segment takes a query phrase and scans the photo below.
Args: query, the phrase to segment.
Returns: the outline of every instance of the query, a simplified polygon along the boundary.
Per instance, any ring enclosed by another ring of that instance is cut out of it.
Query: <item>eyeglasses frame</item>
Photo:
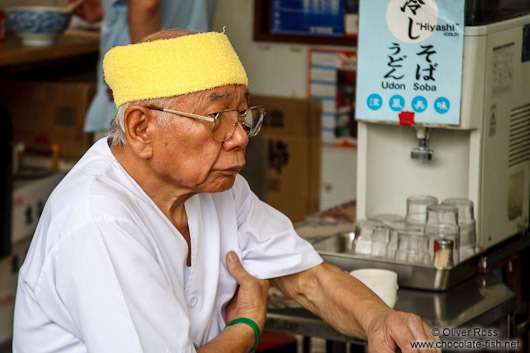
[[[166,108],[162,108],[154,106],[145,106],[145,108],[153,110],[165,112],[185,117],[190,118],[196,119],[213,123],[212,130],[212,137],[215,141],[222,142],[227,140],[233,136],[233,132],[229,137],[223,140],[219,140],[214,137],[214,133],[215,125],[217,121],[219,116],[224,112],[237,111],[239,118],[241,118],[241,114],[244,113],[246,114],[249,110],[256,108],[260,108],[264,110],[263,119],[267,113],[265,107],[261,106],[253,106],[241,111],[237,109],[227,109],[214,113],[214,117],[210,117],[196,114],[192,113],[183,112]],[[260,132],[261,126],[252,136],[247,134],[248,138],[255,136]],[[245,122],[240,119],[236,123],[232,123],[232,125],[235,129],[236,124]]]

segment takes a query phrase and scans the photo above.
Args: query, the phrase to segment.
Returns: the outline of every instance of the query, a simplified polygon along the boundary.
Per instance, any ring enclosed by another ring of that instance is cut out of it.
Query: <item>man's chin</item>
[[[218,183],[210,188],[208,188],[205,192],[213,193],[222,192],[226,191],[232,188],[235,182],[236,176],[237,175],[225,175]]]

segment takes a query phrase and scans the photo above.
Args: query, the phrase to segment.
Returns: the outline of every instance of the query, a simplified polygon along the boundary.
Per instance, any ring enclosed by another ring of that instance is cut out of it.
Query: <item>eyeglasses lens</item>
[[[247,118],[250,114],[251,116],[251,123],[249,126],[251,127],[248,133],[249,137],[251,137],[256,136],[259,132],[261,128],[266,112],[264,108],[262,107],[254,107],[250,109],[249,109],[247,113]]]
[[[238,123],[241,123],[242,127],[249,137],[253,137],[259,132],[265,113],[264,107],[254,107],[247,110],[245,114],[242,114],[236,111],[227,111],[219,113],[219,115],[213,127],[213,138],[218,141],[224,141],[228,139],[233,135]]]

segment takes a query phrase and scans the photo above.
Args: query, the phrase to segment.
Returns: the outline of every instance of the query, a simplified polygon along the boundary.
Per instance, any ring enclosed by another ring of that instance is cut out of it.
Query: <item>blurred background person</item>
[[[105,53],[113,47],[137,42],[146,36],[160,30],[176,28],[183,29],[191,29],[201,31],[209,31],[213,21],[217,0],[86,0],[76,8],[76,14],[88,22],[94,22],[101,21],[100,57],[97,68],[97,91],[88,111],[85,121],[85,131],[95,133],[94,139],[96,140],[107,132],[110,126],[110,122],[116,111],[111,92],[104,80],[102,69],[102,60]]]

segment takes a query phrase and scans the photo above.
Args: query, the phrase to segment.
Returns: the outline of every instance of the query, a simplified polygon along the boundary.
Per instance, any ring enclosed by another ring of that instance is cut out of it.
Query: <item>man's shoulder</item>
[[[116,160],[108,156],[102,156],[89,151],[63,179],[48,198],[40,222],[44,231],[65,234],[69,231],[91,223],[102,222],[111,218],[116,219],[127,216],[131,205],[140,201],[142,195],[131,186],[131,182]]]

